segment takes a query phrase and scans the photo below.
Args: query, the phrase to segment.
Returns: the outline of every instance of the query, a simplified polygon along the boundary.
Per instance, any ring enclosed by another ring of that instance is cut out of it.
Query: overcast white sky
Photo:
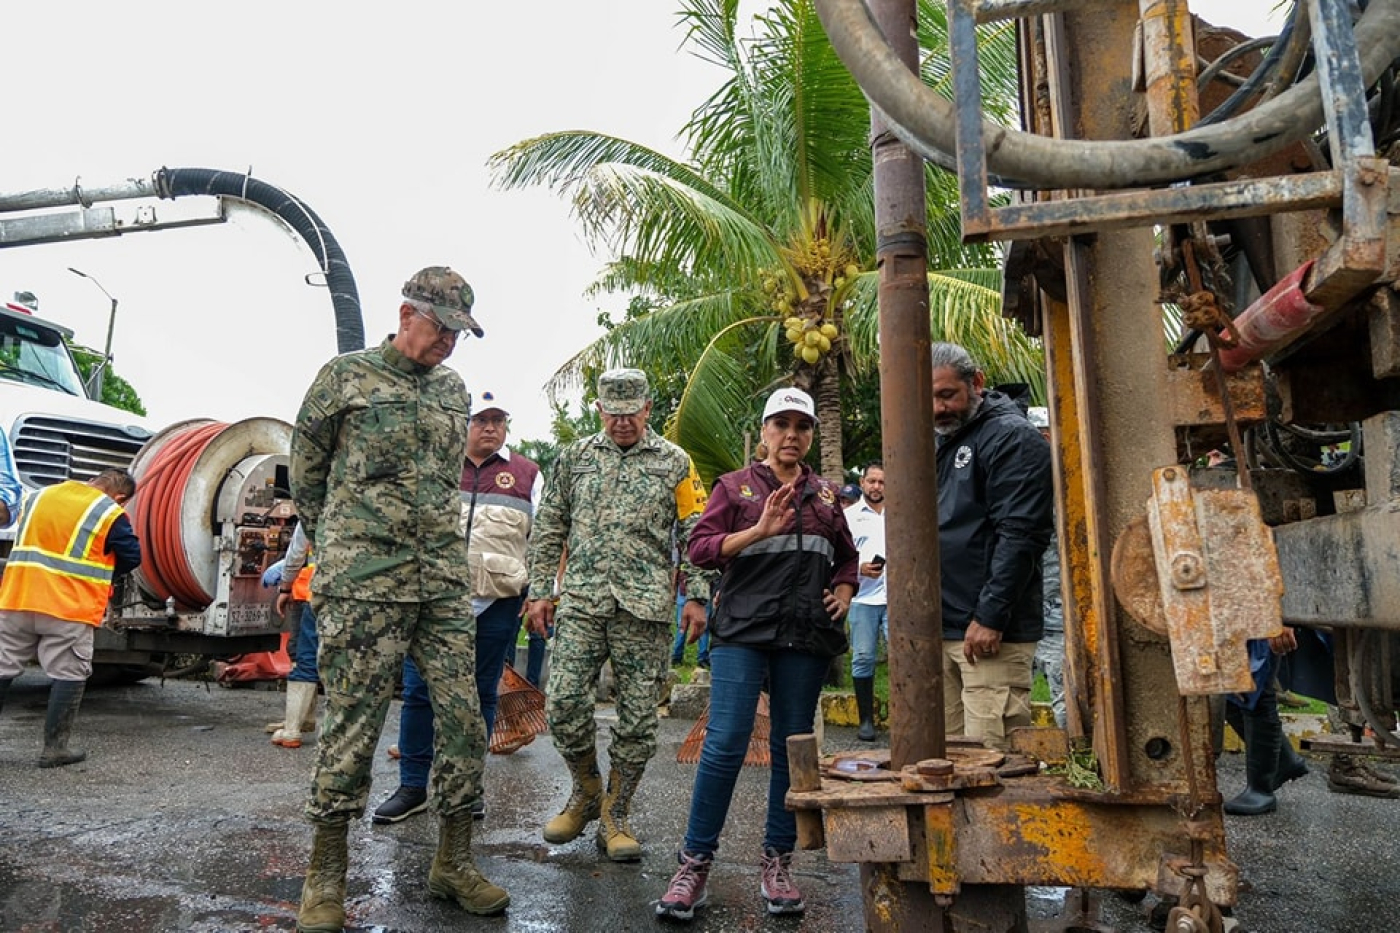
[[[472,388],[511,397],[514,438],[548,436],[548,410],[541,386],[559,365],[597,335],[597,303],[581,295],[604,261],[584,248],[560,198],[545,191],[501,192],[488,187],[488,155],[522,138],[554,130],[585,128],[618,135],[681,156],[675,134],[723,75],[677,48],[683,37],[669,0],[540,0],[526,4],[404,2],[367,6],[311,0],[214,6],[158,0],[103,5],[54,1],[16,4],[6,12],[4,135],[0,193],[146,177],[161,166],[244,170],[299,197],[322,217],[348,256],[361,296],[368,345],[394,328],[399,287],[424,264],[451,264],[472,283],[486,339],[464,339],[451,361]],[[316,266],[310,252],[278,223],[248,216],[222,226],[0,250],[0,297],[25,288],[39,295],[42,314],[73,328],[80,343],[102,347],[110,304],[94,284],[66,271],[71,265],[90,274],[120,301],[113,347],[116,369],[134,384],[158,424],[199,416],[229,421],[261,414],[291,420],[316,368],[335,352],[333,317],[327,292],[302,284]],[[1276,31],[1273,0],[1204,0],[1191,6],[1209,19],[1256,36]]]

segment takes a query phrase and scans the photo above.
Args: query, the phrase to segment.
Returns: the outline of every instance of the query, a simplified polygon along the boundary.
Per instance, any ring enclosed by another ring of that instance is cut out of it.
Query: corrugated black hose
[[[345,254],[326,225],[309,206],[284,190],[243,173],[197,168],[161,168],[156,174],[157,193],[163,198],[199,195],[233,198],[256,205],[274,214],[291,227],[309,246],[319,263],[332,299],[335,320],[337,352],[344,353],[365,348],[363,322],[357,288]]]

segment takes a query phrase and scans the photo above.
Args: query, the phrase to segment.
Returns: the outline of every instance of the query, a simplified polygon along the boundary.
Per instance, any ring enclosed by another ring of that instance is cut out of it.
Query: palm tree
[[[599,368],[624,362],[653,372],[690,374],[666,432],[689,451],[706,479],[741,465],[746,443],[734,426],[754,424],[761,397],[775,385],[791,383],[811,391],[818,406],[821,472],[835,480],[844,473],[840,398],[843,377],[872,371],[878,364],[873,193],[868,104],[826,39],[810,0],[777,0],[754,20],[751,38],[738,38],[737,0],[681,0],[686,48],[726,70],[727,79],[682,128],[690,159],[680,162],[634,142],[588,131],[561,131],[522,141],[492,156],[491,169],[499,186],[545,185],[568,196],[587,240],[617,257],[606,265],[590,292],[645,295],[652,309],[617,325],[562,366],[548,384],[551,393],[574,387]],[[929,169],[930,266],[932,335],[968,346],[995,379],[1023,380],[1044,391],[1038,346],[1001,315],[995,248],[960,244],[955,181],[949,174]],[[1007,116],[1015,99],[1014,36],[1002,23],[983,32],[984,99],[989,113]],[[945,11],[936,0],[919,0],[924,78],[934,86],[949,89]]]

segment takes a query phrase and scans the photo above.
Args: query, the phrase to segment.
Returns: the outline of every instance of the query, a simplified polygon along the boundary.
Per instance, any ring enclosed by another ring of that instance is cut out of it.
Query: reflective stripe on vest
[[[14,546],[0,581],[0,609],[38,612],[58,619],[100,625],[105,614],[116,562],[115,555],[106,553],[107,534],[124,509],[97,488],[75,481],[68,481],[27,495],[23,503]]]

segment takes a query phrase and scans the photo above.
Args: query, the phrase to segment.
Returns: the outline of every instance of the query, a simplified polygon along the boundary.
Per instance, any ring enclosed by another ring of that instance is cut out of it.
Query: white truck
[[[143,546],[142,568],[117,583],[105,623],[97,632],[94,678],[131,681],[166,670],[175,656],[217,657],[277,648],[283,623],[272,610],[272,593],[261,588],[261,572],[284,553],[295,517],[288,490],[287,461],[291,427],[273,419],[252,419],[228,425],[202,420],[182,422],[159,430],[145,418],[90,399],[67,343],[71,330],[37,316],[32,298],[23,292],[0,308],[0,429],[9,439],[10,461],[0,466],[13,472],[28,489],[72,479],[86,481],[108,467],[131,470],[139,489],[127,510]],[[14,527],[0,530],[0,561],[10,553]]]

